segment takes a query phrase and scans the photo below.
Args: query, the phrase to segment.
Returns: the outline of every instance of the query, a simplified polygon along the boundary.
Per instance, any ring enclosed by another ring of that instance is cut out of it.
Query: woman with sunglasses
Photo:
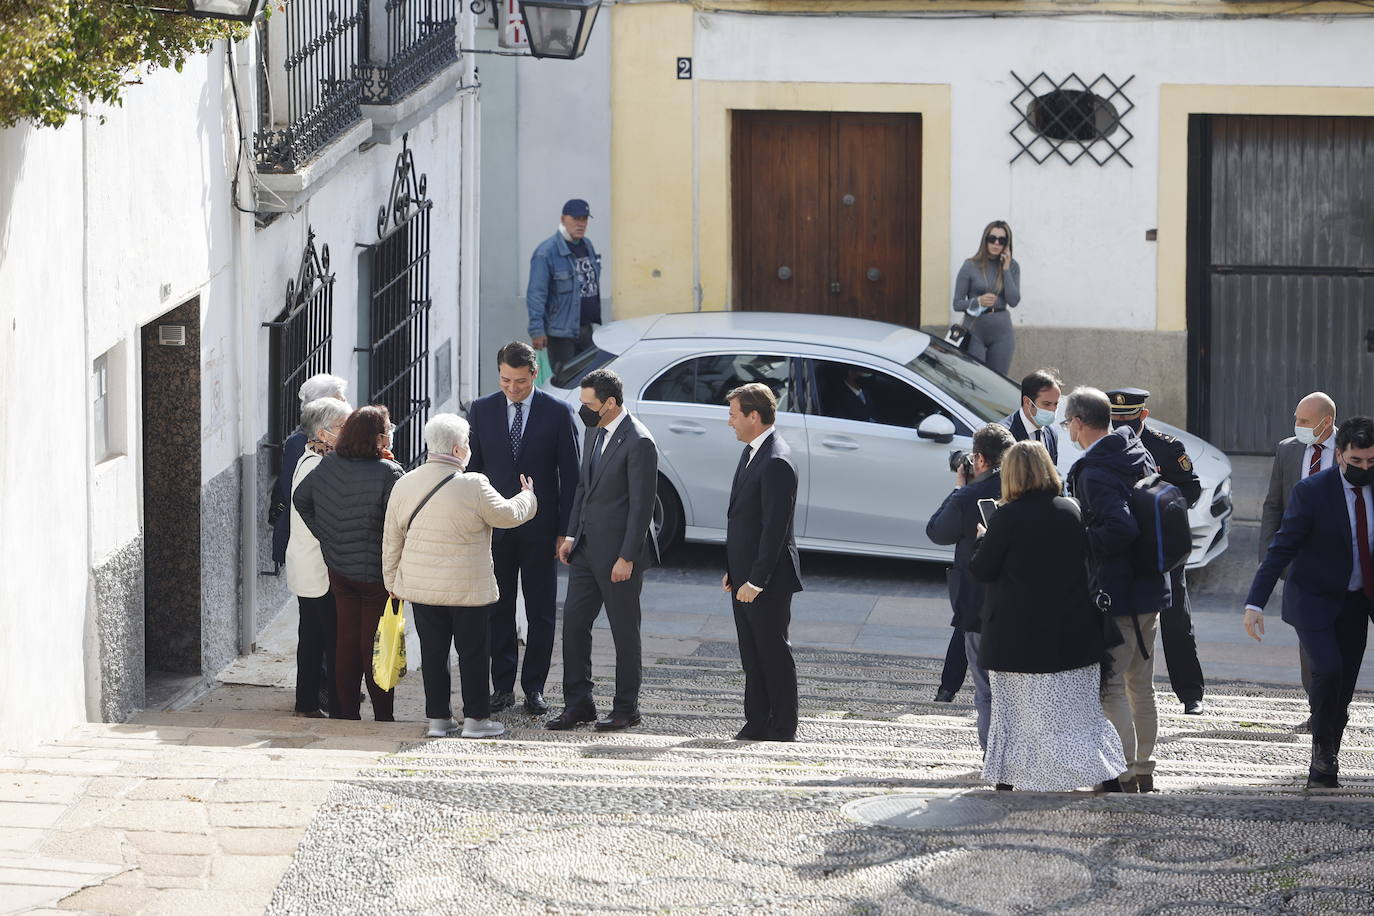
[[[977,253],[963,263],[956,278],[953,304],[955,311],[965,313],[963,324],[968,334],[968,353],[1004,376],[1010,367],[1014,346],[1014,330],[1007,311],[1020,303],[1019,265],[1012,256],[1012,231],[1005,221],[997,220],[988,224],[983,231]]]

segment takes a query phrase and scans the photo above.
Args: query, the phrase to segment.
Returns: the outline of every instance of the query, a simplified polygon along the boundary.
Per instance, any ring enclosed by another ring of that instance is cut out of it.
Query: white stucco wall
[[[1022,263],[1024,300],[1012,317],[1020,324],[1074,327],[1112,326],[1145,329],[1156,327],[1155,242],[1145,241],[1146,230],[1157,227],[1160,85],[1166,83],[1327,86],[1369,85],[1359,65],[1374,34],[1374,22],[1364,18],[1244,20],[1076,18],[862,18],[700,14],[695,35],[696,75],[700,80],[950,84],[953,96],[950,278],[977,246],[980,229],[991,219],[1007,218],[1016,234],[1016,258]],[[1103,168],[1084,160],[1071,167],[1054,160],[1038,166],[1027,157],[1009,165],[1019,146],[1008,134],[1019,118],[1009,103],[1020,89],[1010,71],[1028,81],[1042,70],[1057,81],[1072,72],[1089,81],[1104,72],[1118,82],[1134,76],[1125,93],[1136,106],[1122,122],[1135,136],[1123,150],[1133,168],[1116,159]]]

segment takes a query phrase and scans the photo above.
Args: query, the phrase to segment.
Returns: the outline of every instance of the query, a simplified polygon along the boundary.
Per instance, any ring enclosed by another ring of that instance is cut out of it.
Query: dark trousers
[[[611,583],[610,574],[614,560],[593,565],[584,541],[577,544],[570,561],[568,588],[564,606],[562,646],[564,671],[563,684],[565,706],[571,709],[594,710],[591,652],[592,648],[592,627],[604,603],[616,653],[616,683],[613,707],[614,712],[634,712],[638,710],[638,699],[641,682],[640,599],[643,577],[642,564],[635,562],[631,577],[623,582]]]
[[[732,602],[742,665],[745,677],[744,708],[747,729],[773,737],[791,738],[795,736],[798,718],[798,689],[795,665],[788,636],[790,622],[792,593],[769,595],[766,589],[751,603]]]
[[[372,677],[373,641],[389,595],[383,584],[358,582],[345,578],[330,570],[329,575],[337,609],[336,674],[335,682],[339,706],[339,718],[360,720],[358,695],[360,680],[365,681],[377,721],[394,721],[394,691],[382,691]]]
[[[421,668],[426,700],[426,717],[432,719],[446,719],[452,715],[451,700],[452,683],[449,667],[449,646],[457,649],[464,718],[485,719],[490,716],[490,698],[487,690],[488,628],[488,606],[469,607],[428,605],[413,603],[411,607],[417,633],[421,646]]]
[[[298,596],[299,619],[298,626],[297,679],[295,712],[311,712],[321,709],[320,690],[322,679],[328,693],[327,712],[332,716],[338,716],[338,694],[335,685],[336,631],[336,607],[332,591],[321,596],[312,598]]]
[[[1185,570],[1180,568],[1170,572],[1172,599],[1170,606],[1163,610],[1160,617],[1161,640],[1171,688],[1181,702],[1186,703],[1202,699],[1204,694],[1204,679],[1199,660],[1187,593]]]
[[[965,633],[960,627],[955,627],[948,645],[941,677],[939,690],[957,694],[963,685],[968,668],[965,639]]]
[[[559,375],[568,362],[592,345],[592,324],[581,325],[578,336],[574,338],[555,337],[549,336],[547,345],[550,367],[553,375]]]
[[[1347,709],[1353,695],[1366,645],[1369,621],[1374,609],[1361,591],[1347,593],[1342,609],[1330,626],[1316,629],[1298,628],[1297,634],[1310,666],[1309,699],[1312,717],[1311,729],[1314,740],[1332,744],[1339,742],[1347,721]]]
[[[556,599],[557,583],[555,550],[556,534],[526,525],[514,529],[494,532],[492,547],[493,563],[500,596],[497,602],[488,607],[490,626],[490,668],[492,689],[509,692],[514,690],[518,663],[518,647],[516,619],[517,579],[524,596],[528,627],[523,668],[519,677],[525,694],[544,691],[550,667],[556,626]]]

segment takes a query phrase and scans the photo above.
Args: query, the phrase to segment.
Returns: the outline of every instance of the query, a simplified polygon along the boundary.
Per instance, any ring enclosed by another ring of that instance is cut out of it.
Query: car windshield
[[[575,386],[580,379],[593,370],[608,365],[617,355],[593,346],[578,354],[562,367],[561,371],[551,377],[550,384],[556,388],[569,389]]]
[[[932,338],[926,348],[905,366],[955,399],[981,420],[991,423],[999,421],[1015,412],[1020,405],[1019,388],[1012,382],[973,358],[941,341]]]

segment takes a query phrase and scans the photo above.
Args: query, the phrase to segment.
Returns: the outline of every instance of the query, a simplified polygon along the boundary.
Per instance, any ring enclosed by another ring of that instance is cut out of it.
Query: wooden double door
[[[912,326],[919,325],[921,115],[790,111],[734,111],[733,117],[732,170],[734,309],[809,313],[868,318]]]

